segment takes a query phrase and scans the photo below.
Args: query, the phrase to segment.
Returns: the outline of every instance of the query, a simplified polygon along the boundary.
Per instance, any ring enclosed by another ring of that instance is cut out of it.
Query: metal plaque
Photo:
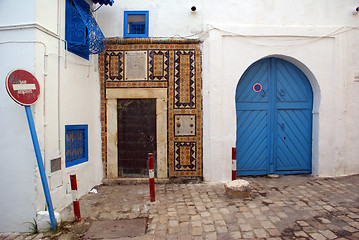
[[[178,136],[195,136],[196,132],[195,130],[196,128],[196,116],[194,115],[175,115],[175,135]]]

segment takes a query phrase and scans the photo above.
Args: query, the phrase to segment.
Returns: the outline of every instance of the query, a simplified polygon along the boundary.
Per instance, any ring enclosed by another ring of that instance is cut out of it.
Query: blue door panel
[[[277,152],[276,171],[301,170],[311,170],[311,132],[310,123],[303,124],[302,119],[300,117],[303,113],[312,114],[307,110],[278,110],[277,135],[277,142],[276,147],[277,149],[276,154]]]
[[[275,173],[280,174],[311,173],[311,168],[312,100],[313,93],[309,82],[305,75],[294,65],[286,61],[275,58],[267,58],[259,61],[251,65],[243,75],[238,84],[236,92],[237,130],[237,175],[257,175]],[[254,91],[253,87],[257,82],[262,86],[262,90],[258,92]]]
[[[237,135],[239,136],[238,143],[242,143],[237,145],[237,158],[240,163],[238,171],[248,171],[254,169],[257,171],[268,171],[267,161],[268,163],[268,151],[267,120],[267,112],[263,110],[261,111],[238,111],[237,116],[243,127],[237,128],[238,130]]]
[[[281,61],[277,61],[277,72],[276,76],[277,88],[277,101],[297,102],[299,101],[306,102],[311,100],[312,93],[310,85],[305,75],[296,67],[292,64],[283,60],[279,60]]]
[[[252,102],[266,102],[268,101],[268,97],[266,94],[268,86],[268,77],[267,72],[268,74],[269,64],[266,62],[259,62],[258,64],[254,64],[252,67],[251,71],[248,72],[244,74],[244,76],[241,80],[241,86],[242,86],[239,90],[237,87],[236,98],[236,103],[243,102],[251,103]],[[257,94],[257,93],[253,91],[248,91],[253,89],[253,82],[256,83],[260,83],[262,86],[264,91],[261,92],[261,94]]]

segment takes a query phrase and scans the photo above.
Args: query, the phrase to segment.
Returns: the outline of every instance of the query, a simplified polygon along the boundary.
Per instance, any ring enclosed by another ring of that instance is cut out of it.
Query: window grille
[[[130,23],[130,28],[129,30],[130,34],[145,34],[145,23]]]
[[[88,161],[88,132],[87,125],[68,125],[66,126],[65,127],[65,136],[66,160],[65,164],[67,168],[68,167],[82,163]]]

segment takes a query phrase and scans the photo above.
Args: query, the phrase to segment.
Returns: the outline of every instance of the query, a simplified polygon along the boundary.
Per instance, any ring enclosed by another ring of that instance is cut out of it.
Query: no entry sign
[[[36,102],[40,94],[40,88],[39,84],[37,80],[30,72],[23,70],[15,70],[10,72],[7,77],[5,82],[7,91],[11,98],[16,102],[24,106],[30,106]]]
[[[24,106],[27,118],[35,153],[45,196],[51,223],[52,229],[55,230],[57,226],[53,208],[52,203],[51,197],[48,185],[45,171],[42,158],[33,118],[30,105],[34,104],[37,100],[39,96],[40,92],[40,87],[38,82],[36,78],[30,73],[24,70],[14,70],[8,74],[5,83],[7,91],[11,98],[16,102]]]

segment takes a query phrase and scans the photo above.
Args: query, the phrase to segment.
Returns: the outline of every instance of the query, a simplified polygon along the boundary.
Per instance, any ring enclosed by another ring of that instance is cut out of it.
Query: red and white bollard
[[[232,180],[236,180],[236,148],[234,147],[232,147]]]
[[[73,203],[75,219],[76,222],[80,222],[81,220],[80,208],[78,196],[77,186],[77,182],[76,175],[70,175],[71,190],[72,190]]]
[[[150,194],[150,201],[153,202],[155,201],[155,190],[154,173],[154,164],[153,153],[148,153],[148,158],[149,176]]]

